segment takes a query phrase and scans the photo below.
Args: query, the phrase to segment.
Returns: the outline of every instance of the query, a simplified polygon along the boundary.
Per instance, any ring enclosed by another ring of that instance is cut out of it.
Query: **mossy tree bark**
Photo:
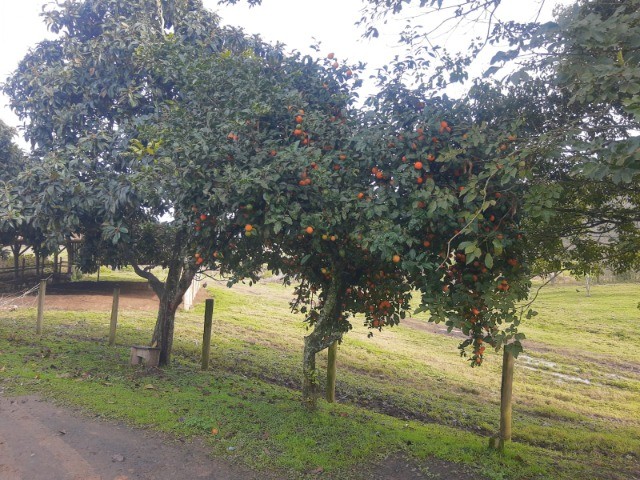
[[[330,286],[325,296],[322,310],[312,332],[304,338],[303,367],[303,385],[302,392],[303,402],[308,409],[312,411],[317,409],[317,401],[319,394],[319,385],[316,367],[316,354],[325,349],[342,338],[343,333],[336,328],[337,320],[341,314],[340,299],[343,289],[343,280],[337,272],[332,277]]]

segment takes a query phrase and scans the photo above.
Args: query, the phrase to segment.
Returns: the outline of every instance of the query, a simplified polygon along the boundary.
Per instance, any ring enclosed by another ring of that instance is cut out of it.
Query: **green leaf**
[[[491,254],[490,253],[486,253],[485,258],[485,262],[484,260],[485,265],[488,269],[492,269],[494,264],[493,258]]]

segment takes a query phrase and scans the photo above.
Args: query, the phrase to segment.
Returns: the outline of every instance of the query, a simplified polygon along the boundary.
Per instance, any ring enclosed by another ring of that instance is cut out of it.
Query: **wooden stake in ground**
[[[328,347],[327,381],[326,384],[326,398],[327,402],[331,403],[335,402],[335,395],[336,373],[336,362],[338,346],[338,342],[336,341]]]
[[[513,377],[515,359],[512,353],[505,348],[503,356],[501,395],[500,430],[499,434],[491,438],[489,444],[491,448],[503,450],[505,442],[511,441],[512,431],[512,399]]]
[[[119,295],[120,291],[119,287],[115,287],[113,291],[113,298],[111,316],[110,325],[109,342],[109,346],[115,346],[118,312],[119,302]]]
[[[214,306],[214,299],[205,299],[205,306],[204,329],[203,336],[202,353],[202,357],[201,370],[207,370],[209,365],[210,346],[211,342],[212,318]]]
[[[36,331],[37,335],[42,333],[42,327],[44,311],[45,300],[46,290],[46,280],[41,280],[39,285],[38,302],[37,316]]]

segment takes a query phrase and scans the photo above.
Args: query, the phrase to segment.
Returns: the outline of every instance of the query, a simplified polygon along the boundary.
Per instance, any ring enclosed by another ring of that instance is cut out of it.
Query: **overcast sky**
[[[378,39],[370,41],[361,39],[362,29],[353,25],[360,18],[361,0],[264,0],[266,5],[250,9],[243,5],[219,7],[216,0],[204,0],[205,7],[219,12],[224,23],[243,27],[249,33],[259,33],[268,41],[281,41],[290,47],[307,53],[309,45],[321,41],[323,54],[333,51],[340,60],[365,61],[373,68],[383,64],[399,52],[395,33],[406,21],[395,18]],[[49,35],[39,15],[46,0],[0,0],[0,82],[4,80],[14,69],[30,48]],[[499,19],[534,20],[540,5],[540,0],[503,0],[503,4],[497,13]],[[0,95],[0,119],[13,126],[18,126],[18,120],[7,107],[7,98]],[[556,3],[566,3],[571,0],[546,0],[540,20],[550,20],[553,7]],[[454,36],[462,47],[464,36],[459,32]],[[451,48],[454,43],[453,38],[443,38]]]

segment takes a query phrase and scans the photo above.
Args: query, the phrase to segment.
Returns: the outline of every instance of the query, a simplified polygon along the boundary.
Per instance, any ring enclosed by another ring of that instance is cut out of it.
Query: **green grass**
[[[179,435],[207,437],[213,451],[258,469],[282,472],[282,477],[291,478],[322,467],[329,478],[355,477],[362,467],[399,451],[425,464],[430,456],[467,465],[481,476],[496,479],[572,479],[580,477],[627,480],[640,472],[640,363],[638,326],[640,285],[595,286],[589,299],[572,287],[545,287],[535,305],[540,314],[522,327],[528,338],[525,353],[517,360],[514,390],[514,440],[503,454],[488,451],[486,437],[498,429],[501,354],[492,354],[481,368],[470,369],[457,353],[457,338],[405,325],[367,337],[367,330],[356,324],[339,349],[337,404],[321,403],[317,414],[306,413],[299,400],[302,338],[306,332],[300,318],[287,310],[291,290],[271,282],[250,288],[241,285],[231,290],[217,284],[210,289],[216,299],[210,372],[198,372],[203,306],[177,316],[174,365],[160,372],[128,367],[128,345],[149,341],[155,316],[152,312],[120,312],[117,348],[106,347],[110,312],[47,312],[44,334],[39,339],[33,335],[34,311],[0,312],[0,375],[5,389],[15,394],[34,392],[80,406],[92,412]],[[326,355],[319,355],[319,366],[324,366]]]

